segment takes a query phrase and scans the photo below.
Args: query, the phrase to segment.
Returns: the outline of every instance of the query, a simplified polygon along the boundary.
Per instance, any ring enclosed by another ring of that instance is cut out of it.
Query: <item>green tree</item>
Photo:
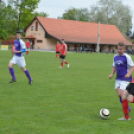
[[[33,18],[38,16],[42,17],[46,17],[50,16],[46,13],[42,12],[37,12],[37,11],[33,13]]]
[[[6,39],[7,38],[7,34],[5,26],[5,8],[6,6],[4,1],[0,1],[0,18],[3,18],[1,19],[0,20],[0,38],[2,39]]]
[[[33,18],[33,13],[36,8],[38,8],[38,2],[39,4],[40,0],[8,0],[9,6],[11,6],[13,11],[16,11],[13,13],[16,13],[12,16],[14,16],[13,19],[13,20],[17,20],[17,29],[20,30],[24,30],[25,27],[30,23]]]
[[[122,1],[112,0],[100,0],[100,1],[90,7],[90,20],[91,22],[94,21],[98,22],[99,19],[102,19],[102,23],[107,24],[111,24],[116,25],[123,34],[129,36],[131,33],[130,29],[131,31],[132,19],[132,12],[130,7],[126,5],[123,4]]]
[[[60,17],[57,18],[62,19],[73,20],[82,21],[89,21],[89,12],[87,8],[82,8],[80,9],[72,7],[70,9],[66,10],[64,14]]]

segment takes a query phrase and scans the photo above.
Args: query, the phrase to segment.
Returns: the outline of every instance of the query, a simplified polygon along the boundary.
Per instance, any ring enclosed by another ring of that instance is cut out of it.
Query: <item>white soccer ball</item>
[[[110,111],[108,109],[104,108],[103,107],[100,111],[100,117],[103,119],[108,119],[110,115]]]

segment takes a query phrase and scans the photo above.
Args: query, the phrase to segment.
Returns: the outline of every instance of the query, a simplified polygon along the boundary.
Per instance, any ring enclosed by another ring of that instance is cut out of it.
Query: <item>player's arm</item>
[[[22,53],[26,52],[26,47],[24,42],[20,39],[21,50],[20,51],[14,50],[13,49],[13,53]]]
[[[116,69],[117,68],[113,67],[110,75],[109,74],[109,79],[111,79],[116,71]]]
[[[21,49],[20,53],[22,53],[26,52],[26,47],[25,42],[20,39]]]
[[[65,56],[67,53],[67,45],[65,43]]]
[[[113,65],[111,73],[109,76],[109,79],[112,79],[113,76],[116,71],[116,65],[113,59]]]
[[[134,70],[134,66],[132,67],[131,67],[129,72],[124,76],[127,78],[129,78],[132,74],[132,73]]]
[[[13,50],[14,53],[21,53],[26,52],[26,49],[23,49],[20,51]]]
[[[129,72],[124,76],[127,78],[129,78],[132,74],[132,73],[134,70],[134,64],[131,57],[129,56],[127,56],[127,64],[130,68]]]

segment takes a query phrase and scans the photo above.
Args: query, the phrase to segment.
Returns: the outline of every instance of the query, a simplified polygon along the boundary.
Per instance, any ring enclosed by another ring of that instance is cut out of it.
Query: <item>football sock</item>
[[[68,62],[66,61],[63,63],[68,64]]]
[[[30,81],[32,81],[30,74],[28,70],[26,70],[25,73],[29,80]]]
[[[120,98],[121,105],[122,104],[122,100],[120,96],[119,98]]]
[[[134,103],[134,96],[133,98],[133,102],[131,103]]]
[[[127,99],[122,101],[122,106],[125,117],[127,120],[129,118],[129,114],[127,113],[129,113],[128,108],[128,103]]]
[[[9,70],[13,80],[17,79],[16,78],[14,74],[14,69],[13,68],[9,68]]]
[[[61,67],[63,67],[63,63],[61,63]]]
[[[128,105],[128,110],[131,111],[130,105],[129,107]],[[120,101],[122,105],[122,100],[120,96]]]

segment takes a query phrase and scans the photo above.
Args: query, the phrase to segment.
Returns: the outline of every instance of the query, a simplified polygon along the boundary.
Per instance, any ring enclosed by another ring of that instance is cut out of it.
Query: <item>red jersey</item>
[[[61,55],[66,55],[67,53],[67,45],[66,44],[62,44],[61,49]]]
[[[26,41],[26,47],[29,48],[30,48],[30,42],[28,41]]]
[[[61,46],[62,45],[58,44],[56,46],[56,52],[60,52],[61,50]]]

